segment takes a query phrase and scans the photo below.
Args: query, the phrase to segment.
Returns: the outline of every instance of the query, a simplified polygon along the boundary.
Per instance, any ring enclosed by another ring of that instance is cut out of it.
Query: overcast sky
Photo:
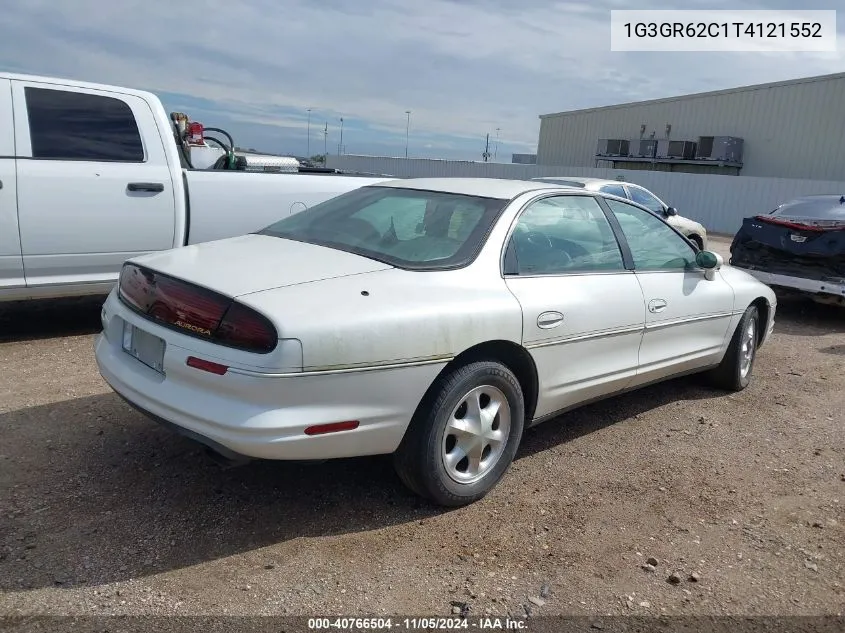
[[[841,0],[675,0],[597,0],[587,3],[534,0],[178,0],[3,0],[0,16],[0,70],[52,75],[152,90],[162,97],[168,110],[181,110],[209,125],[228,128],[239,145],[304,155],[308,145],[306,108],[311,107],[311,154],[324,151],[323,126],[329,123],[328,152],[338,151],[340,117],[344,118],[343,140],[347,153],[405,155],[406,110],[410,110],[410,155],[480,159],[486,133],[499,134],[498,159],[509,162],[511,152],[534,152],[537,146],[538,114],[845,71],[845,2]],[[610,9],[686,8],[763,9],[796,8],[802,4],[808,9],[842,9],[838,18],[839,52],[822,54],[696,53],[679,54],[610,52]]]

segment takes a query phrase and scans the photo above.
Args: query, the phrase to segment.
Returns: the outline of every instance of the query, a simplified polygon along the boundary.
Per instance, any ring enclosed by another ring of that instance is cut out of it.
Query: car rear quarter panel
[[[476,344],[493,340],[503,340],[520,343],[522,336],[522,315],[520,306],[498,275],[478,275],[475,266],[459,270],[436,272],[419,272],[394,269],[309,283],[242,296],[239,300],[265,313],[276,321],[281,337],[298,339],[302,343],[304,371],[348,369],[409,362],[444,362]]]

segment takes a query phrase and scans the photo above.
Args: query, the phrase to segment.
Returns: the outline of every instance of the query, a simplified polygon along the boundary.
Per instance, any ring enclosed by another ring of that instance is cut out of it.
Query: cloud
[[[184,1],[177,3],[93,0],[6,0],[0,32],[0,65],[8,70],[70,77],[153,90],[162,96],[168,109],[183,109],[212,125],[226,126],[244,144],[274,151],[305,152],[308,107],[312,107],[311,152],[323,149],[322,127],[329,122],[331,152],[339,141],[339,117],[344,117],[344,142],[349,152],[404,154],[406,110],[411,110],[410,144],[413,155],[480,157],[486,134],[500,128],[500,153],[534,151],[540,114],[845,70],[843,53],[817,54],[714,53],[710,54],[616,53],[609,50],[610,9],[630,8],[625,0],[600,0],[590,3],[525,0],[429,0],[423,4],[400,0],[371,0],[366,3],[299,0]],[[795,9],[793,0],[678,0],[673,3],[644,0],[637,8],[666,8]],[[838,0],[831,0],[813,8],[836,8]]]

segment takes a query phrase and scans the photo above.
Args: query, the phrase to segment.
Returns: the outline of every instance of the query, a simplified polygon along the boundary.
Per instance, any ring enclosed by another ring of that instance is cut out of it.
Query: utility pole
[[[323,163],[325,167],[327,160],[327,143],[328,131],[327,120],[325,123],[324,133],[323,131],[324,137],[324,148]]]
[[[407,118],[406,125],[406,137],[405,154],[405,158],[408,159],[408,149],[409,135],[410,117],[411,111],[407,109],[406,114]]]
[[[499,136],[500,128],[496,127],[496,139],[494,147],[494,156],[493,154],[494,161],[496,161],[499,142]]]
[[[311,155],[310,154],[310,121],[312,108],[307,108],[308,117],[307,120],[307,150],[306,157],[310,160]]]
[[[488,162],[489,159],[491,155],[490,156],[489,149],[489,132],[486,136],[486,138],[485,151],[483,152],[482,157],[484,162]]]
[[[338,149],[338,155],[342,155],[341,154],[343,150],[343,129],[344,121],[343,117],[340,117],[340,139]]]

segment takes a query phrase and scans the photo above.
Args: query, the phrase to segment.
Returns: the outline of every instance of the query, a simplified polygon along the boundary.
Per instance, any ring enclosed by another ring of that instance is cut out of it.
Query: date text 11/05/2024
[[[743,37],[773,39],[822,38],[822,24],[818,22],[758,22],[754,23],[734,22],[685,23],[681,22],[626,22],[624,26],[627,37],[652,38],[739,38]]]
[[[443,630],[499,630],[526,631],[529,624],[525,618],[496,617],[485,616],[471,620],[461,617],[381,618],[308,618],[308,630],[319,630],[372,631],[397,629],[402,630],[438,631]]]

